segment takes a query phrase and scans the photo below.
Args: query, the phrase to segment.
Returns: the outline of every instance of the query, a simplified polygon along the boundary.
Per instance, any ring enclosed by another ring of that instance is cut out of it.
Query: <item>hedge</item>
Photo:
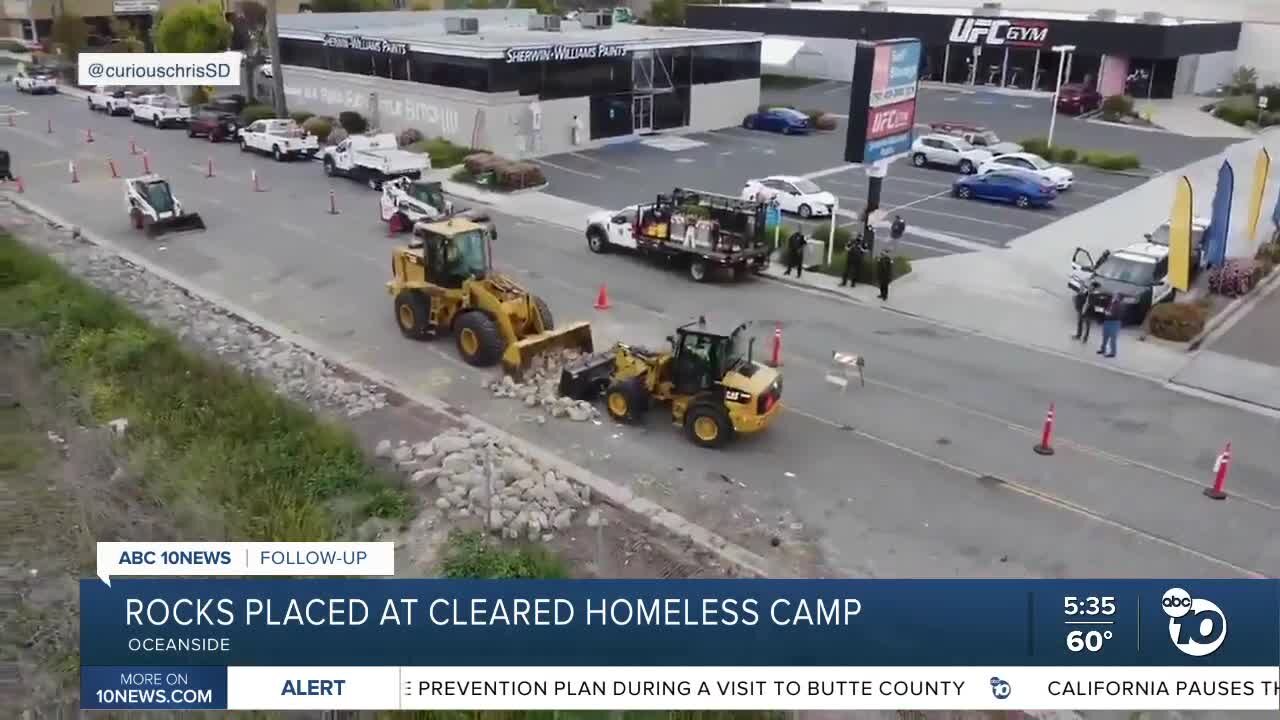
[[[304,125],[306,121],[313,117],[315,114],[308,111],[295,111],[290,113],[290,117],[299,125]]]
[[[832,261],[818,266],[816,272],[832,276],[839,277],[843,275],[846,255],[845,248],[852,235],[849,229],[842,227],[837,227],[834,234],[836,248],[832,256]],[[875,258],[864,254],[858,274],[858,282],[867,283],[876,283],[875,270]],[[910,273],[912,269],[910,258],[899,255],[892,256],[893,269],[892,276],[895,280]],[[806,234],[812,238],[826,243],[831,236],[829,223],[823,223]],[[801,227],[783,226],[778,234],[781,243],[785,245],[786,239],[797,230],[804,231]],[[887,239],[877,239],[877,244],[894,241]]]
[[[462,166],[453,176],[454,180],[481,185],[491,185],[501,190],[508,191],[537,187],[546,184],[546,179],[539,166],[526,162],[515,162],[491,153],[484,152],[467,155],[463,160]]]
[[[1117,153],[1096,150],[1081,152],[1074,148],[1057,145],[1050,147],[1046,138],[1040,137],[1031,137],[1020,140],[1026,152],[1038,155],[1051,162],[1066,164],[1078,163],[1102,169],[1115,171],[1135,169],[1141,166],[1138,156],[1131,153]]]
[[[331,118],[316,116],[312,116],[301,123],[304,130],[308,133],[314,136],[321,142],[326,142],[330,136],[333,129],[333,122]]]
[[[339,125],[349,134],[361,134],[367,131],[368,127],[368,122],[359,112],[353,111],[344,111],[339,114],[338,119]]]
[[[1109,120],[1117,120],[1134,114],[1134,102],[1132,98],[1124,95],[1113,95],[1104,98],[1100,108],[1103,118]]]
[[[1161,303],[1150,309],[1148,316],[1150,333],[1159,338],[1179,342],[1189,342],[1203,331],[1207,318],[1207,310],[1202,305],[1191,303]]]
[[[268,105],[259,104],[255,104],[244,107],[239,116],[239,122],[242,127],[247,126],[252,123],[259,120],[272,118],[276,117],[274,108]]]
[[[415,152],[424,153],[430,156],[433,168],[447,168],[461,164],[466,157],[476,153],[476,150],[460,146],[438,137],[430,139],[416,141],[405,149]]]
[[[1080,159],[1082,164],[1105,170],[1120,171],[1140,168],[1140,161],[1136,154],[1128,153],[1115,153],[1104,151],[1086,151]]]

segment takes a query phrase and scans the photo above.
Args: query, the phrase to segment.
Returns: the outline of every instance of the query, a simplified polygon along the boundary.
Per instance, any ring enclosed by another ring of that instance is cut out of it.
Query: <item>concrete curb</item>
[[[1245,315],[1280,286],[1280,270],[1273,270],[1272,274],[1253,292],[1234,299],[1219,313],[1208,320],[1201,332],[1188,343],[1187,352],[1197,352],[1204,343],[1214,340],[1229,329]]]
[[[198,285],[95,233],[80,228],[80,236],[92,244],[104,249],[194,295],[204,299],[288,342],[323,357],[402,396],[442,414],[470,428],[481,430],[501,439],[547,466],[582,483],[605,502],[633,515],[644,522],[713,554],[746,575],[767,578],[767,562],[760,556],[646,499],[637,497],[628,489],[558,456],[546,449],[526,441],[471,414],[460,412],[438,398],[404,386],[394,379],[342,353],[301,335]],[[79,227],[25,198],[10,194],[9,198],[15,205],[60,227]]]

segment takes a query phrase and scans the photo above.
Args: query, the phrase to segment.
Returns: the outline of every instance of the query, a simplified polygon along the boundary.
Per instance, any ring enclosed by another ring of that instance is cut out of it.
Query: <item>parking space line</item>
[[[1139,186],[1127,187],[1123,187],[1090,181],[1077,181],[1074,185],[1078,187],[1082,185],[1089,187],[1100,188],[1117,192],[1126,192]]]
[[[635,168],[606,162],[597,158],[593,158],[578,152],[570,152],[569,155],[576,158],[610,168],[641,174],[641,171]]]
[[[935,242],[966,250],[979,251],[986,251],[1002,248],[998,245],[979,242],[949,234],[909,225],[907,229],[907,234]],[[837,214],[853,221],[839,226],[854,225],[861,221],[856,212],[845,210],[837,210]]]
[[[861,167],[857,165],[846,164],[808,173],[801,175],[801,177],[812,180],[849,171]],[[838,182],[836,181],[828,181],[831,182]]]
[[[737,128],[727,128],[725,129],[708,131],[706,134],[715,136],[717,138],[749,145],[772,152],[779,144],[771,138],[756,137],[762,133],[759,131],[750,131],[753,135],[747,135]]]
[[[902,209],[911,207],[924,202],[949,194],[951,192],[949,189],[914,200],[910,202],[892,207],[886,210],[886,212],[891,212]]]
[[[906,177],[899,175],[891,175],[885,180],[891,182],[906,182],[940,188],[950,188],[952,184],[943,182]],[[826,182],[836,184],[845,185],[862,189],[863,185],[843,180],[826,180]]]
[[[532,162],[543,165],[566,172],[587,177],[598,180],[603,180],[602,176],[596,175],[564,166],[541,159],[532,159]]]
[[[998,227],[1009,228],[1026,232],[1030,231],[1031,228],[1015,224],[982,219],[956,213],[937,211],[916,207],[911,209],[911,212],[915,212],[935,215],[952,219],[957,219]]]

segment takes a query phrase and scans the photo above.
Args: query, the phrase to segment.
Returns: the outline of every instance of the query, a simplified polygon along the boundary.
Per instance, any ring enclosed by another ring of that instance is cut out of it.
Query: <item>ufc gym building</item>
[[[1106,9],[1093,12],[1057,12],[1005,11],[997,1],[968,9],[901,6],[891,3],[831,4],[799,0],[781,4],[689,5],[689,27],[767,33],[762,50],[763,73],[849,81],[856,41],[914,37],[924,42],[919,79],[952,85],[1001,87],[1053,92],[1060,58],[1054,46],[1074,46],[1076,50],[1064,56],[1064,83],[1086,84],[1104,95],[1125,94],[1144,99],[1207,92],[1228,79],[1235,66],[1241,23],[1166,17],[1157,11],[1125,16]]]

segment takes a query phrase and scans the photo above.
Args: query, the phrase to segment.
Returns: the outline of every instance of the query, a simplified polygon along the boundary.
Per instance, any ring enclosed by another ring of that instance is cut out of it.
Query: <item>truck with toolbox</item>
[[[394,133],[382,133],[377,135],[348,137],[337,145],[324,149],[323,160],[325,173],[330,176],[345,176],[364,182],[372,189],[380,190],[385,182],[396,178],[407,177],[415,180],[420,178],[423,172],[432,169],[428,154],[401,150]]]
[[[136,122],[150,123],[157,128],[185,125],[190,119],[191,115],[190,107],[169,96],[156,94],[139,96],[132,102],[132,119]]]
[[[292,119],[282,118],[257,120],[240,131],[240,149],[245,152],[252,150],[269,154],[277,161],[306,157],[313,157],[319,150],[319,140],[308,133]]]
[[[593,214],[587,219],[586,234],[589,249],[596,253],[606,253],[618,247],[687,264],[692,280],[705,282],[715,268],[729,270],[735,280],[744,278],[749,270],[758,273],[768,267],[772,250],[767,229],[768,204],[709,192],[676,188],[670,194],[658,195],[653,202],[630,206],[615,212],[606,211]]]
[[[90,111],[102,111],[111,116],[132,114],[131,94],[126,88],[116,87],[97,86],[91,91],[87,98],[87,104]]]

